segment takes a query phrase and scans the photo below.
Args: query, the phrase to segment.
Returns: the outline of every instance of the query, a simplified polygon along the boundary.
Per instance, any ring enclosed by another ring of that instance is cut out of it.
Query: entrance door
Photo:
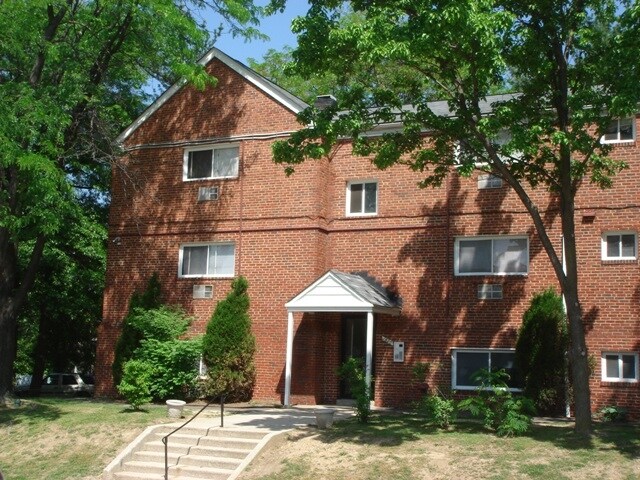
[[[341,351],[341,364],[351,357],[361,360],[364,367],[366,356],[367,319],[366,314],[353,314],[343,315],[342,320]],[[344,381],[340,381],[340,398],[347,399],[353,398],[349,391],[348,385]]]

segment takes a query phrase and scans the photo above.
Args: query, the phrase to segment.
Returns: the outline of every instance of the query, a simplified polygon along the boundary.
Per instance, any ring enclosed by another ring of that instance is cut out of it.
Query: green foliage
[[[111,370],[113,377],[114,384],[118,385],[122,377],[123,366],[129,360],[144,338],[144,325],[137,326],[139,322],[135,317],[138,315],[143,315],[143,310],[156,308],[161,305],[161,293],[162,289],[158,275],[155,271],[149,279],[143,293],[134,292],[129,303],[129,312],[122,322],[122,329],[116,343],[116,350]]]
[[[360,423],[367,423],[371,414],[371,396],[366,384],[366,379],[364,366],[362,360],[351,357],[341,365],[338,371],[338,376],[347,382],[350,391],[356,402],[356,417]]]
[[[117,387],[119,392],[131,405],[135,410],[139,409],[141,405],[151,402],[153,398],[151,394],[150,381],[153,371],[153,366],[147,362],[136,360],[129,360],[124,366],[124,370],[122,380]]]
[[[598,412],[603,421],[608,422],[622,422],[626,421],[628,412],[625,408],[613,405],[609,405],[604,407]]]
[[[8,339],[0,350],[0,396],[12,386],[14,355],[12,346],[19,311],[26,301],[24,293],[32,287],[43,244],[64,236],[75,207],[82,206],[94,211],[104,225],[109,201],[110,171],[113,165],[124,168],[117,136],[150,102],[149,85],[157,84],[161,90],[182,79],[199,88],[216,83],[196,61],[213,43],[223,28],[245,38],[261,37],[256,28],[259,18],[283,8],[283,0],[274,0],[265,7],[254,5],[253,0],[224,0],[213,2],[193,0],[124,0],[115,2],[43,0],[14,0],[0,3],[0,161],[0,278],[0,305],[9,306],[0,311],[0,337]],[[221,23],[211,36],[200,20],[205,13],[212,13]],[[23,339],[23,348],[32,343],[29,339]],[[20,247],[20,265],[16,255]],[[82,254],[79,246],[73,253]]]
[[[154,271],[148,282],[145,289],[142,293],[136,292],[132,295],[130,302],[129,309],[131,311],[137,308],[148,310],[154,309],[160,307],[162,304],[162,289],[158,273]]]
[[[432,364],[428,362],[416,362],[412,367],[412,376],[415,381],[422,383],[426,381],[427,374],[428,374],[431,368]]]
[[[135,306],[125,320],[126,330],[124,329],[117,345],[122,347],[118,359],[123,362],[123,373],[117,389],[130,401],[134,398],[161,400],[169,398],[184,398],[190,395],[195,389],[197,378],[195,367],[202,351],[201,339],[182,340],[178,338],[186,332],[192,319],[178,308],[161,305],[156,308],[148,310]],[[141,373],[139,380],[133,377]],[[124,351],[128,356],[122,355]]]
[[[195,389],[197,378],[195,367],[201,355],[202,349],[201,339],[183,340],[176,339],[162,340],[151,338],[143,341],[140,347],[135,353],[136,362],[146,364],[149,370],[148,385],[150,395],[155,399],[164,400],[170,398],[187,398]],[[125,372],[127,366],[130,362],[125,363]]]
[[[303,76],[332,74],[347,82],[337,106],[320,111],[312,107],[299,114],[299,121],[305,127],[272,146],[273,159],[289,174],[304,160],[326,158],[340,139],[351,138],[352,154],[369,157],[380,170],[400,163],[423,175],[420,186],[439,186],[450,175],[470,175],[475,169],[500,176],[514,191],[533,220],[539,240],[552,263],[557,280],[568,301],[568,317],[574,336],[570,351],[576,410],[576,430],[589,435],[591,419],[584,327],[580,309],[574,215],[576,194],[586,180],[603,189],[612,186],[614,176],[628,165],[621,159],[610,155],[612,147],[599,141],[613,119],[636,114],[640,98],[640,64],[640,6],[637,2],[609,0],[496,1],[480,0],[401,2],[347,2],[360,21],[343,23],[345,1],[315,0],[306,16],[295,20],[293,29],[298,35],[298,47],[292,54],[296,72]],[[531,193],[536,188],[551,192],[561,215],[565,268],[559,248],[551,241],[544,216],[550,196]],[[398,72],[407,67],[418,77],[418,89],[407,85],[397,89],[380,81],[376,75],[357,75],[357,71],[373,72],[379,64]],[[397,129],[376,135],[369,135],[375,127],[386,124],[398,125]],[[520,94],[489,97],[496,91],[514,91]],[[444,102],[436,107],[428,102],[434,98]]]
[[[460,411],[468,411],[472,416],[481,418],[486,428],[494,430],[500,436],[514,436],[524,434],[529,430],[531,423],[531,416],[534,412],[533,402],[526,397],[514,398],[506,383],[509,378],[508,374],[503,370],[492,372],[482,369],[473,376],[481,382],[476,394],[459,402],[458,407]]]
[[[187,319],[183,316],[182,320],[175,321],[176,319],[172,312],[166,307],[161,308],[161,312],[147,313],[161,306],[161,287],[158,274],[154,272],[142,293],[136,292],[132,295],[129,306],[129,313],[124,319],[120,336],[116,344],[114,360],[112,367],[112,372],[115,384],[119,384],[122,377],[123,365],[132,357],[134,352],[140,345],[143,339],[148,338],[167,339],[174,338],[185,332],[188,325]]]
[[[441,428],[449,428],[455,421],[457,417],[457,406],[455,400],[451,398],[447,398],[439,394],[430,394],[425,396],[416,403],[416,410],[418,414],[425,417],[427,421],[436,425]]]
[[[94,364],[96,329],[101,317],[106,259],[106,228],[98,222],[92,212],[78,206],[65,220],[69,225],[46,245],[40,265],[40,276],[36,281],[18,320],[18,351],[15,367],[16,373],[41,375],[45,369],[52,371],[71,371],[75,366],[84,372],[89,372]],[[34,242],[25,242],[19,249],[20,264],[25,267]]]
[[[238,277],[232,282],[231,290],[225,299],[219,302],[207,326],[206,332],[203,338],[203,358],[208,369],[208,377],[201,388],[205,396],[212,398],[225,393],[229,401],[248,400],[251,396],[255,380],[255,367],[253,358],[255,350],[255,340],[251,332],[251,320],[248,313],[249,308],[248,283],[244,277]]]
[[[178,339],[186,332],[192,320],[180,308],[163,305],[161,301],[161,286],[158,275],[154,273],[150,279],[144,292],[132,295],[129,313],[125,319],[120,337],[116,345],[116,353],[113,366],[114,379],[119,391],[128,399],[137,395],[142,398],[163,399],[171,397],[183,398],[195,389],[196,380],[195,367],[202,351],[201,339],[184,340]],[[131,377],[141,371],[145,374],[138,380]],[[132,372],[127,376],[127,366],[133,362]],[[135,388],[141,389],[137,394]]]
[[[516,363],[524,379],[524,393],[533,400],[539,412],[550,415],[558,414],[562,411],[566,385],[566,354],[569,342],[566,316],[561,298],[552,288],[533,296],[530,306],[524,314],[523,323],[519,331],[516,346]]]

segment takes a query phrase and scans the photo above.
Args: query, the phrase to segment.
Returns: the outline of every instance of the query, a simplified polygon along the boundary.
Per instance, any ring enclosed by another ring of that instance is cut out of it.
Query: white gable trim
[[[197,62],[201,65],[206,65],[216,58],[238,74],[294,113],[297,114],[306,108],[307,104],[291,94],[290,94],[239,62],[225,54],[218,49],[214,47]],[[168,89],[158,98],[116,138],[117,143],[122,143],[176,93],[186,84],[186,80],[180,80],[173,85]]]
[[[399,309],[374,304],[364,299],[330,270],[284,305],[288,312],[374,312],[395,315],[399,314]]]

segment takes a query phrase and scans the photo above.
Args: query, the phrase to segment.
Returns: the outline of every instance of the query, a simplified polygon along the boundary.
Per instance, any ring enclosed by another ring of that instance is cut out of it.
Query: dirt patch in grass
[[[567,479],[628,480],[640,478],[640,427],[630,425],[620,426],[609,433],[598,428],[592,441],[577,440],[573,435],[570,425],[560,422],[555,424],[535,426],[530,436],[515,438],[499,438],[484,431],[477,425],[460,425],[455,429],[443,431],[427,426],[412,417],[375,417],[369,426],[358,425],[354,420],[337,423],[332,430],[322,431],[312,428],[301,429],[279,435],[268,445],[239,478],[243,480],[357,480],[391,478],[395,480],[482,479]]]

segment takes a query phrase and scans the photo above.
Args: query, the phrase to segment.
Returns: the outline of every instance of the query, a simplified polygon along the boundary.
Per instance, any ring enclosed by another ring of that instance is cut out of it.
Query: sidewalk
[[[316,425],[315,410],[324,409],[334,410],[334,421],[350,418],[355,414],[353,407],[331,405],[325,406],[317,405],[315,406],[300,406],[276,408],[272,407],[226,407],[224,415],[224,428],[230,428],[234,427],[266,430],[270,432],[282,432],[288,430]],[[219,406],[211,405],[189,425],[213,427],[220,425],[220,413]],[[192,408],[193,413],[197,412],[198,408]],[[175,426],[184,423],[184,419]],[[189,418],[189,413],[184,417]]]

